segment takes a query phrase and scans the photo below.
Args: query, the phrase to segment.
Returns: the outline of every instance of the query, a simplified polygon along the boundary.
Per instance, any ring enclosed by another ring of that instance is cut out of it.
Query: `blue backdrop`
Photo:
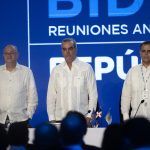
[[[48,120],[46,108],[46,98],[48,82],[51,70],[57,64],[61,62],[62,58],[60,43],[64,37],[72,37],[76,39],[78,46],[78,56],[83,60],[91,64],[95,72],[97,82],[99,97],[99,103],[102,109],[103,113],[101,121],[101,127],[105,127],[107,124],[105,120],[105,116],[110,108],[111,108],[112,119],[113,123],[118,123],[121,121],[120,108],[120,99],[123,82],[130,67],[140,63],[139,50],[139,44],[143,41],[150,40],[150,15],[149,10],[150,4],[150,0],[132,0],[128,1],[124,0],[19,0],[0,0],[0,17],[1,21],[0,26],[0,53],[1,57],[0,64],[3,64],[2,54],[2,50],[5,45],[10,43],[17,45],[20,53],[19,62],[30,67],[33,71],[37,87],[39,99],[39,104],[36,113],[30,123],[34,126],[41,122]]]

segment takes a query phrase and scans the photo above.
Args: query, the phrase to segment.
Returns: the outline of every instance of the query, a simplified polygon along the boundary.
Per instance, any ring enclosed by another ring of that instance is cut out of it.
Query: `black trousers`
[[[17,122],[10,124],[10,125],[7,130],[8,136],[7,134],[9,144],[12,145],[26,145],[28,142],[28,137],[29,133],[28,126],[28,120],[25,121]]]
[[[28,127],[29,121],[30,120],[25,120],[27,121],[15,122],[10,124],[10,126],[23,127]]]
[[[8,121],[5,122],[5,124],[0,123],[0,126],[3,126],[5,128],[10,128],[10,126],[13,126],[21,128],[21,127],[25,128],[23,127],[29,127],[29,120],[24,121],[16,122],[12,123],[8,123]]]

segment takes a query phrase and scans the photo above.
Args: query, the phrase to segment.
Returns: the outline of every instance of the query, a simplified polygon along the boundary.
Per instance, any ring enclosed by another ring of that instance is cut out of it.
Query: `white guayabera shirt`
[[[131,117],[137,116],[145,117],[149,119],[150,119],[150,66],[146,68],[142,65],[140,64],[130,69],[128,73],[125,81],[123,87],[121,101],[121,109],[123,116],[123,118],[124,120],[129,119],[129,111],[131,105],[131,108],[132,106]],[[144,100],[144,103],[141,103],[142,100]],[[138,107],[139,105],[140,105],[139,110]],[[136,115],[136,110],[137,112],[137,114]]]
[[[81,61],[77,58],[73,61],[71,71],[69,68],[66,63],[67,62],[64,62],[55,67],[52,72],[49,81],[47,96],[47,110],[49,118],[49,120],[62,120],[62,119],[66,114],[69,110],[75,110],[81,112],[82,114],[86,114],[90,109],[91,111],[96,109],[97,99],[98,98],[96,82],[95,76],[92,68],[90,64]],[[91,116],[90,112],[87,116]]]
[[[31,70],[28,68],[22,65],[17,64],[16,67],[16,69],[14,71],[10,72],[7,70],[5,65],[0,66],[0,123],[5,123],[6,117],[8,114],[10,121],[11,122],[15,122],[24,121],[30,118],[32,118],[32,116],[34,113],[38,103],[38,100],[36,88],[34,78]]]

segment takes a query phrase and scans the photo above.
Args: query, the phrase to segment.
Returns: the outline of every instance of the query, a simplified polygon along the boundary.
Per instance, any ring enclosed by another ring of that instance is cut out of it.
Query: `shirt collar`
[[[147,69],[145,70],[150,69],[150,64],[147,68],[142,64],[141,63],[142,68]]]
[[[21,69],[21,67],[17,62],[16,67],[17,71],[19,69]],[[6,64],[5,64],[3,65],[2,66],[2,70],[6,70]]]
[[[72,62],[72,66],[76,65],[79,61],[80,60],[76,57],[74,61]],[[66,62],[65,60],[62,64],[64,68],[68,67]]]

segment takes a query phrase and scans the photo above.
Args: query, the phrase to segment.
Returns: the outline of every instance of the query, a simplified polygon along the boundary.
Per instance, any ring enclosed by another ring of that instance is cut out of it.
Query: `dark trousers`
[[[8,130],[8,141],[10,145],[26,145],[28,142],[28,137],[29,133],[28,126],[28,120],[25,121],[17,122],[10,124],[10,125],[7,130]]]
[[[6,120],[5,124],[0,123],[0,125],[6,128],[10,128],[10,126],[15,126],[20,128],[23,127],[24,128],[25,127],[29,127],[29,120],[18,122],[10,123],[8,122],[10,121]]]
[[[14,124],[17,128],[19,126],[20,127],[28,127],[29,121],[27,119],[26,121],[16,122],[10,124],[10,126],[14,126]]]

